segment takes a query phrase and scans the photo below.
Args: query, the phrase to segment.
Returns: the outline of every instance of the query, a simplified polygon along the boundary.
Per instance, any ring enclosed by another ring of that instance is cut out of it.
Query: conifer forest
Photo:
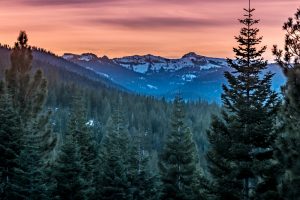
[[[170,98],[156,95],[146,95],[142,92],[134,92],[125,85],[121,85],[108,75],[80,65],[87,57],[75,62],[63,58],[48,50],[32,45],[30,31],[20,31],[13,46],[1,44],[0,49],[0,200],[300,200],[300,8],[295,10],[281,27],[284,47],[264,45],[265,39],[257,11],[260,7],[254,8],[245,0],[245,9],[239,8],[242,14],[236,24],[241,28],[236,30],[235,43],[231,44],[234,57],[223,60],[227,67],[220,75],[224,83],[220,84],[220,101],[211,101],[204,98],[187,99],[185,89],[174,89]],[[278,91],[271,86],[276,73],[270,69],[270,62],[264,58],[267,51],[272,52],[273,66],[277,66],[284,78]],[[109,70],[117,69],[117,62],[103,57],[101,62],[110,66]],[[135,72],[123,68],[116,74],[131,77]],[[184,77],[188,84],[198,80],[190,75]],[[159,91],[156,86],[148,84],[147,90]],[[167,71],[159,71],[157,76],[166,76]],[[141,76],[139,81],[144,81],[146,75]],[[198,89],[189,87],[189,91]],[[214,93],[211,88],[208,93]]]

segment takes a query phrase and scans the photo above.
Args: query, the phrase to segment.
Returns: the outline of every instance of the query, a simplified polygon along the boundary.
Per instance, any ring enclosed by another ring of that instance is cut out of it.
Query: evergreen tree
[[[98,158],[97,160],[98,153],[97,151],[95,138],[93,136],[87,125],[87,115],[86,110],[84,107],[84,103],[81,92],[78,91],[74,96],[71,111],[69,126],[69,130],[73,132],[74,135],[79,146],[79,150],[82,162],[83,170],[83,177],[84,181],[87,186],[85,191],[86,195],[89,199],[93,198],[95,191],[94,184],[95,186],[95,179],[97,164]]]
[[[20,155],[19,160],[21,164],[21,170],[18,174],[20,183],[23,185],[20,191],[25,198],[24,199],[32,200],[37,199],[35,200],[42,199],[50,199],[50,196],[47,196],[47,187],[45,183],[46,178],[44,172],[44,168],[42,156],[41,151],[41,147],[39,142],[40,138],[36,134],[36,130],[31,129],[31,132],[26,134],[23,138],[23,148]],[[31,127],[34,128],[39,128],[37,127]]]
[[[172,119],[171,126],[172,126],[171,131],[168,136],[164,149],[159,162],[159,166],[161,177],[162,186],[162,190],[161,199],[176,200],[187,200],[198,199],[195,194],[197,192],[193,190],[195,182],[195,177],[198,177],[197,172],[197,153],[196,146],[192,138],[192,135],[188,127],[186,127],[184,120],[185,120],[185,116],[184,112],[183,101],[181,97],[177,96],[174,101],[174,106]]]
[[[273,170],[276,170],[272,162],[273,146],[276,136],[274,129],[275,119],[275,115],[279,107],[279,103],[277,94],[271,90],[271,83],[273,74],[269,72],[262,74],[268,63],[261,57],[266,49],[265,45],[257,50],[257,45],[261,44],[262,38],[258,36],[259,29],[254,27],[259,21],[252,18],[254,10],[250,6],[249,0],[249,9],[244,9],[246,13],[244,19],[239,20],[243,26],[239,36],[235,37],[239,46],[233,50],[236,55],[234,60],[230,59],[227,60],[229,65],[234,71],[224,73],[229,85],[223,85],[223,92],[222,97],[223,105],[222,118],[214,117],[208,135],[211,146],[207,156],[210,171],[212,175],[214,183],[212,188],[217,199],[277,199],[276,184]]]
[[[149,157],[148,152],[146,152],[143,146],[142,137],[138,135],[131,143],[129,154],[129,174],[128,178],[130,183],[131,199],[136,200],[156,200],[159,198],[158,183],[157,176],[151,171],[149,163]]]
[[[0,84],[1,89],[0,96],[0,153],[0,189],[0,199],[6,200],[21,199],[20,189],[16,172],[20,170],[20,166],[18,160],[19,159],[21,142],[20,137],[21,132],[20,127],[20,120],[16,113],[13,109],[9,96],[5,93],[3,84]]]
[[[31,49],[27,44],[28,39],[25,32],[21,32],[11,54],[11,67],[6,71],[4,84],[6,93],[11,99],[12,104],[15,113],[19,116],[20,120],[18,127],[21,132],[17,141],[21,141],[18,148],[20,152],[20,156],[18,156],[18,162],[20,165],[20,170],[16,172],[18,179],[18,184],[20,184],[19,193],[22,193],[24,198],[37,199],[46,198],[44,192],[38,192],[45,177],[43,172],[51,156],[50,151],[51,153],[55,145],[55,140],[48,122],[50,113],[44,113],[44,105],[47,95],[47,82],[40,70],[37,71],[32,78],[31,71],[32,53]]]
[[[284,101],[279,114],[279,119],[280,125],[278,129],[279,135],[277,141],[276,157],[281,167],[281,172],[279,178],[279,188],[280,194],[283,199],[294,200],[299,199],[300,195],[300,135],[299,131],[300,127],[300,57],[300,9],[298,9],[294,18],[289,18],[287,22],[284,24],[283,28],[286,32],[285,43],[285,51],[278,50],[277,46],[274,47],[273,52],[277,57],[277,61],[283,69],[284,73],[287,78],[287,82],[282,89],[284,97]]]
[[[110,200],[118,199],[120,200],[124,199],[125,200],[130,199],[131,194],[129,190],[128,169],[128,164],[129,140],[129,136],[125,126],[124,119],[119,109],[116,109],[113,114],[112,118],[107,129],[107,132],[103,139],[101,149],[101,157],[100,155],[101,163],[101,167],[100,186],[96,189],[101,190],[99,195],[98,193],[98,198]]]
[[[43,115],[31,122],[30,131],[26,132],[23,131],[22,144],[22,150],[19,159],[20,164],[21,162],[21,170],[18,174],[20,181],[22,185],[22,189],[20,190],[25,198],[30,200],[37,199],[52,199],[51,194],[54,184],[50,173],[49,173],[52,169],[52,161],[50,162],[48,157],[50,153],[48,146],[41,146],[46,145],[48,141],[45,140],[44,136],[52,134],[52,129],[49,123],[49,119],[50,115]],[[49,141],[51,143],[53,141]]]
[[[87,199],[85,195],[86,186],[83,179],[83,168],[78,145],[73,131],[68,131],[65,137],[62,145],[54,168],[53,175],[56,181],[56,187],[53,193],[54,198],[58,199],[71,200],[82,200]]]
[[[31,72],[31,65],[33,57],[31,47],[27,45],[28,38],[25,32],[21,31],[17,42],[16,42],[11,54],[11,66],[6,72],[5,79],[8,92],[11,96],[13,101],[13,106],[16,111],[20,116],[22,121],[22,125],[25,128],[30,125],[31,121],[38,116],[43,109],[44,103],[47,96],[47,82],[42,73],[41,70],[37,70],[32,79]]]
[[[47,157],[55,145],[55,138],[53,133],[49,129],[49,117],[50,113],[48,112],[45,113],[45,104],[47,97],[47,80],[45,79],[41,70],[36,71],[32,77],[31,72],[31,65],[33,57],[31,47],[27,44],[28,40],[26,33],[23,31],[21,31],[15,46],[12,50],[11,57],[11,67],[6,71],[5,78],[5,85],[7,89],[7,93],[11,96],[14,109],[20,117],[22,129],[25,135],[25,132],[30,133],[35,123],[43,124],[40,128],[47,131],[39,131],[40,137],[44,138],[43,142],[40,146],[44,147],[44,154],[43,156]]]

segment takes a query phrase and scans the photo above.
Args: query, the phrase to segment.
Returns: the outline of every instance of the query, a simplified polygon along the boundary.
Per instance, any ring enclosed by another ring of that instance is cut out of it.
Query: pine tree
[[[32,78],[31,72],[32,52],[30,46],[27,45],[28,39],[25,32],[21,32],[11,54],[11,67],[6,72],[4,85],[6,93],[11,99],[12,105],[15,113],[19,116],[20,120],[18,127],[21,131],[19,140],[21,141],[19,148],[20,154],[18,157],[18,162],[20,165],[20,170],[16,172],[18,179],[18,183],[23,188],[19,188],[19,193],[23,195],[24,197],[34,199],[45,199],[43,192],[37,192],[41,186],[40,182],[45,178],[43,172],[46,168],[46,165],[51,157],[51,153],[55,145],[55,138],[48,123],[50,114],[44,112],[44,105],[47,95],[47,82],[40,70],[36,71]],[[39,177],[35,174],[38,170]],[[32,168],[28,165],[35,166]],[[33,173],[37,176],[32,176]]]
[[[30,130],[23,135],[22,140],[23,145],[19,160],[21,164],[21,170],[18,174],[20,181],[22,185],[22,189],[20,190],[25,198],[26,199],[34,200],[35,199],[52,199],[51,195],[51,191],[54,185],[48,172],[48,170],[52,170],[49,164],[49,160],[43,157],[49,155],[44,153],[49,150],[47,146],[42,146],[47,142],[43,136],[51,134],[52,130],[49,124],[49,115],[44,115],[31,122],[31,126]]]
[[[37,117],[43,109],[44,104],[47,94],[47,82],[42,73],[41,70],[37,70],[32,79],[31,72],[31,65],[33,57],[31,47],[27,45],[28,38],[25,32],[21,31],[15,46],[12,50],[11,57],[11,66],[6,72],[5,79],[8,92],[11,96],[13,101],[13,106],[16,111],[20,116],[24,127],[30,126],[31,120]]]
[[[18,160],[19,159],[21,142],[20,137],[21,132],[20,127],[20,120],[16,113],[12,107],[11,100],[4,90],[5,90],[3,84],[0,84],[1,89],[0,98],[0,153],[0,182],[0,199],[7,200],[17,199],[21,199],[22,197],[19,192],[20,190],[17,176],[16,172],[20,170],[20,166]]]
[[[197,153],[196,146],[192,138],[192,135],[188,127],[186,127],[184,120],[185,120],[185,116],[184,112],[183,101],[181,97],[177,96],[174,101],[174,106],[172,119],[171,126],[172,126],[171,131],[168,136],[164,149],[159,162],[159,166],[161,177],[162,186],[162,190],[161,199],[176,200],[186,200],[199,199],[195,197],[196,191],[193,190],[195,182],[195,177],[198,177],[197,172]]]
[[[86,186],[83,179],[83,168],[78,145],[73,131],[67,131],[65,138],[59,152],[53,172],[53,175],[56,181],[56,188],[54,189],[53,196],[58,199],[71,200],[82,200],[87,199],[85,195]]]
[[[287,22],[284,24],[283,28],[286,32],[285,43],[285,51],[280,50],[275,46],[274,46],[273,52],[287,79],[287,83],[283,86],[282,90],[284,95],[284,101],[279,114],[279,119],[280,125],[278,129],[279,135],[277,141],[276,157],[281,167],[281,172],[279,176],[279,189],[281,197],[284,199],[294,200],[299,199],[300,195],[300,141],[300,133],[299,135],[300,121],[300,72],[300,9],[298,9],[294,18],[289,18]]]
[[[273,74],[269,72],[263,74],[263,70],[267,68],[267,62],[263,60],[262,55],[266,49],[265,45],[257,50],[257,45],[261,44],[262,38],[258,36],[259,29],[254,27],[259,21],[252,18],[254,10],[250,6],[249,0],[249,9],[244,9],[246,13],[244,19],[239,20],[243,26],[239,36],[235,37],[239,46],[233,50],[236,55],[234,60],[228,58],[227,62],[234,72],[224,72],[229,85],[223,85],[223,90],[222,99],[224,107],[221,118],[213,117],[211,127],[207,134],[211,145],[207,157],[209,164],[209,168],[214,181],[213,188],[215,195],[217,199],[277,199],[276,184],[273,170],[276,170],[272,162],[273,150],[273,146],[276,136],[274,129],[275,119],[275,115],[279,107],[279,103],[277,94],[271,90],[271,83]]]
[[[7,93],[11,96],[14,109],[20,117],[21,121],[22,130],[30,132],[35,123],[43,123],[43,129],[49,128],[49,124],[48,124],[50,112],[45,112],[45,102],[47,98],[47,80],[45,79],[41,70],[36,71],[32,77],[31,72],[31,65],[33,57],[31,47],[27,44],[28,40],[26,33],[23,31],[21,31],[15,46],[12,50],[11,57],[11,67],[6,71],[5,78],[5,86],[7,89]],[[44,142],[41,146],[45,148],[44,150],[45,156],[54,148],[55,144],[55,138],[52,132],[47,130],[47,131],[38,133],[44,138]],[[48,121],[43,120],[48,119]]]
[[[47,187],[44,182],[43,165],[39,149],[39,148],[34,141],[37,138],[28,134],[26,139],[22,141],[24,141],[24,146],[19,158],[19,162],[21,163],[21,171],[17,174],[19,178],[19,182],[21,183],[22,187],[20,191],[25,198],[23,199],[33,200],[44,199],[48,199],[47,192]]]
[[[130,183],[131,199],[136,200],[157,200],[159,197],[158,184],[158,180],[156,175],[151,171],[149,163],[149,156],[143,147],[142,136],[136,136],[132,141],[130,146],[129,157],[129,173],[128,178]]]
[[[82,162],[83,170],[83,177],[84,181],[87,186],[86,189],[85,194],[89,199],[93,198],[95,191],[95,179],[97,164],[98,159],[97,158],[98,154],[96,146],[96,142],[91,133],[87,125],[87,115],[86,110],[84,106],[84,102],[81,92],[77,91],[73,98],[73,101],[71,111],[69,127],[69,130],[73,132],[75,136],[77,142],[79,146],[79,150]]]
[[[124,199],[125,200],[130,199],[131,194],[129,190],[128,171],[128,165],[129,161],[128,157],[129,147],[129,137],[122,114],[119,108],[114,111],[111,122],[107,128],[107,132],[103,139],[101,149],[101,157],[100,155],[101,163],[101,171],[102,171],[99,182],[101,183],[97,189],[101,190],[99,195],[98,193],[98,198],[110,200],[118,199],[120,200]]]

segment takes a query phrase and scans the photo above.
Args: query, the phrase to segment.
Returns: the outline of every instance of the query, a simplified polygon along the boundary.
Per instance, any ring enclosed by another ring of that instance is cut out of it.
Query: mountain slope
[[[83,67],[72,62],[70,62],[60,57],[56,56],[52,54],[37,50],[33,50],[33,61],[32,66],[34,70],[41,68],[48,79],[49,79],[49,76],[55,76],[59,79],[65,82],[76,82],[76,83],[80,82],[83,86],[92,87],[110,87],[122,90],[127,91],[125,88],[115,83],[109,79],[98,74],[94,71]],[[10,50],[5,47],[0,47],[0,79],[4,74],[5,69],[10,66]],[[52,81],[53,77],[51,77]]]

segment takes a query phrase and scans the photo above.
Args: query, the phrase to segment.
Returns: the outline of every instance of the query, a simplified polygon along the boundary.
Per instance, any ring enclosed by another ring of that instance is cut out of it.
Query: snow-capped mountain
[[[62,57],[67,60],[71,60],[76,61],[74,60],[84,61],[88,62],[94,60],[98,60],[98,58],[95,54],[89,53],[85,53],[81,55],[78,55],[69,53],[65,53]]]
[[[219,68],[226,65],[225,59],[219,59],[209,58],[202,56],[198,55],[192,52],[185,55],[179,59],[170,59],[152,55],[138,56],[129,56],[121,58],[117,58],[113,59],[115,63],[139,73],[158,73],[163,71],[166,72],[174,72],[180,70],[184,68],[192,68],[196,70],[208,69],[215,68]]]
[[[170,72],[174,72],[180,70],[184,68],[191,68],[195,70],[205,70],[215,68],[221,68],[222,66],[226,66],[226,59],[210,58],[199,55],[193,52],[186,54],[178,59],[173,59],[165,58],[148,54],[143,56],[137,55],[111,59],[111,60],[106,56],[98,58],[96,55],[89,53],[85,53],[81,55],[78,55],[67,53],[63,55],[64,59],[72,61],[84,61],[88,62],[97,61],[101,63],[114,63],[128,69],[142,74],[149,73]]]
[[[63,58],[95,72],[100,75],[136,93],[161,97],[172,98],[178,91],[187,99],[202,99],[210,101],[220,101],[220,95],[222,91],[221,85],[225,83],[224,72],[232,70],[227,65],[226,59],[220,58],[212,58],[199,55],[193,52],[181,56],[181,58],[173,59],[148,54],[143,56],[137,55],[110,59],[106,56],[100,57],[90,53],[86,53],[81,55],[72,54],[68,53],[63,55]],[[277,91],[284,82],[284,77],[282,74],[280,69],[275,65],[270,65],[269,69],[277,74],[275,75],[273,86]]]

